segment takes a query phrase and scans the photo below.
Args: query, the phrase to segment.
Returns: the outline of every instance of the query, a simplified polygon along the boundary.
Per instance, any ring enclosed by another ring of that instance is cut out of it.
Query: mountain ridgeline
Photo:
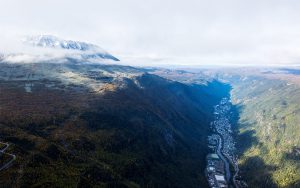
[[[0,183],[5,187],[22,187],[26,186],[35,187],[184,187],[207,187],[207,182],[204,174],[205,162],[205,157],[208,152],[207,143],[207,136],[210,131],[209,124],[212,119],[213,105],[217,104],[223,96],[228,96],[229,86],[213,80],[207,80],[204,84],[196,83],[192,84],[174,81],[147,72],[143,69],[115,65],[93,64],[82,64],[69,60],[63,63],[29,63],[23,64],[0,62],[0,119],[1,141],[10,143],[9,151],[18,157],[10,167],[0,172]],[[1,158],[1,164],[5,163],[6,158]]]

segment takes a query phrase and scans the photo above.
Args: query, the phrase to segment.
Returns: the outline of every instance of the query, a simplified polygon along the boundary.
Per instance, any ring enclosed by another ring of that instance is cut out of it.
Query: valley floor
[[[207,155],[207,164],[206,173],[207,177],[210,187],[247,187],[246,183],[239,178],[239,170],[238,165],[237,158],[235,154],[235,142],[232,136],[232,127],[230,122],[231,108],[231,103],[227,98],[223,98],[219,104],[215,106],[214,115],[214,120],[211,124],[211,127],[214,131],[214,133],[208,137],[209,147],[212,149],[213,153]],[[229,169],[233,166],[233,170]]]

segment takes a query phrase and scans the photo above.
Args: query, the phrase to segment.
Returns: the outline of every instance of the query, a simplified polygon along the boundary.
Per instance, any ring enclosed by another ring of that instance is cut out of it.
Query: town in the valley
[[[211,124],[211,127],[214,133],[208,137],[208,146],[211,150],[211,153],[208,154],[206,158],[207,164],[205,172],[208,180],[209,186],[212,188],[221,188],[234,187],[238,188],[243,187],[247,187],[247,185],[239,176],[239,171],[237,159],[234,153],[235,149],[235,144],[234,140],[232,136],[232,129],[230,121],[231,109],[231,105],[230,101],[226,98],[221,100],[220,104],[215,106],[214,113],[214,120]],[[234,167],[232,171],[230,167]]]

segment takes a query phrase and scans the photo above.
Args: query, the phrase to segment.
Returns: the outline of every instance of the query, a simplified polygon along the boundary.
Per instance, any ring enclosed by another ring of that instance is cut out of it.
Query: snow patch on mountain
[[[27,37],[22,41],[26,44],[37,47],[50,48],[68,50],[81,52],[83,58],[87,59],[91,58],[95,58],[110,59],[115,61],[119,61],[120,60],[108,53],[104,50],[98,46],[93,44],[84,42],[68,40],[61,39],[57,37],[49,35],[40,35],[36,36],[31,36]]]
[[[54,48],[58,48],[72,50],[87,51],[91,51],[101,53],[108,53],[101,49],[100,47],[93,44],[83,42],[68,40],[61,39],[57,37],[49,35],[39,35],[37,36],[29,36],[24,38],[23,41],[25,44],[29,44],[33,46],[43,47]]]
[[[49,35],[39,35],[37,36],[31,36],[25,37],[18,43],[21,43],[21,48],[19,44],[16,45],[15,51],[12,50],[8,53],[3,52],[3,54],[0,53],[0,61],[11,62],[18,62],[16,63],[25,62],[37,62],[46,61],[67,59],[73,59],[78,60],[84,62],[102,62],[106,60],[119,61],[118,59],[96,45],[84,42],[68,40],[61,39],[57,37]]]

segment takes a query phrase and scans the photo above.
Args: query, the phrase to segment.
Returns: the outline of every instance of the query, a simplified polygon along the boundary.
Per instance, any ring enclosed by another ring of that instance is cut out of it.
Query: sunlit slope
[[[236,104],[239,110],[238,139],[238,147],[241,156],[240,163],[243,175],[250,187],[300,187],[300,177],[300,87],[295,83],[274,78],[270,79],[260,76],[232,76],[224,78],[230,81],[233,87],[232,92],[232,97],[234,104]]]

